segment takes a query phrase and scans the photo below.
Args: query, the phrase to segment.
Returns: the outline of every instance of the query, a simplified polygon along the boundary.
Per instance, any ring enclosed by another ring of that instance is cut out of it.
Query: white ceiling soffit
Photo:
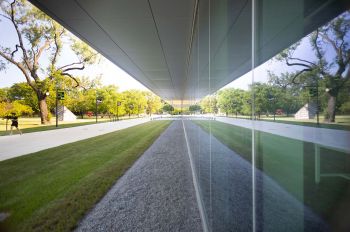
[[[208,20],[208,0],[189,0],[40,0],[29,0],[35,5],[56,20],[107,58],[164,99],[169,100],[195,100],[215,91],[247,72],[251,67],[251,0],[211,0],[210,55],[211,68],[210,83],[208,76],[209,53],[208,44],[209,27]],[[258,0],[257,29],[257,64],[262,63],[344,10],[349,3],[345,0]]]

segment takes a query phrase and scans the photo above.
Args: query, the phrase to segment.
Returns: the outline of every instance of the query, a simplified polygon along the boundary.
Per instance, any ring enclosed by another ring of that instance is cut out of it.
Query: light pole
[[[117,121],[119,121],[119,107],[121,104],[121,102],[119,101],[117,101]]]
[[[102,100],[99,96],[98,98],[97,89],[96,91],[96,95],[95,110],[95,115],[96,123],[98,123],[98,104],[102,103]]]
[[[134,106],[135,105],[131,104],[129,106],[129,117],[130,119],[131,112],[134,108]]]
[[[274,120],[275,122],[275,116],[276,112],[275,105],[275,99],[274,94],[273,96],[270,92],[268,95],[268,100],[273,103],[273,108],[274,114],[273,112]]]
[[[98,118],[97,113],[98,105],[97,101],[98,101],[97,97],[97,93],[96,91],[96,95],[95,108],[95,119],[97,124],[98,122]]]

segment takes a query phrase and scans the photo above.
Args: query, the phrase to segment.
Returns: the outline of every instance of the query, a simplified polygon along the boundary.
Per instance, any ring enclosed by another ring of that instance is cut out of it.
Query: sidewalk
[[[116,131],[144,123],[149,121],[149,118],[141,118],[139,119],[135,119],[125,120],[114,122],[95,124],[54,130],[38,132],[28,133],[21,136],[16,134],[11,136],[0,136],[0,161],[31,153],[50,148],[59,146],[65,144],[74,142],[97,136]]]
[[[254,122],[254,129],[260,131],[299,140],[313,143],[332,148],[338,149],[345,152],[350,152],[350,131],[339,130],[322,128],[303,126],[287,124],[262,121],[254,121],[243,119],[238,119],[223,117],[217,117],[216,120],[222,122],[245,128],[251,129]]]

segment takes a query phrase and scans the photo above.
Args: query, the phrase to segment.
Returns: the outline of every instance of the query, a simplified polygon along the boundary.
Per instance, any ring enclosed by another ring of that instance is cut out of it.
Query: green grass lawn
[[[255,131],[256,151],[256,164],[258,168],[271,177],[285,189],[320,215],[331,222],[333,215],[336,215],[335,208],[345,199],[350,200],[346,189],[350,189],[350,181],[337,177],[322,177],[319,184],[315,184],[315,144],[287,138],[263,132]],[[223,143],[251,163],[251,148],[252,137],[251,130],[215,121],[194,121],[206,131],[210,129],[212,134]],[[350,173],[350,154],[323,147],[320,151],[321,153],[321,172],[335,172]]]
[[[71,231],[88,210],[94,206],[115,182],[134,162],[159,136],[169,125],[171,121],[153,121],[122,130],[96,137],[68,144],[0,162],[0,212],[9,214],[8,218],[0,224],[0,231],[6,230],[13,231]]]
[[[34,132],[51,130],[81,126],[85,125],[94,124],[96,123],[95,118],[85,119],[77,119],[76,121],[72,122],[63,122],[59,121],[58,126],[59,127],[56,127],[55,122],[55,118],[51,118],[51,125],[41,125],[40,122],[40,118],[19,118],[19,127],[23,133],[29,133]],[[8,131],[6,131],[6,120],[0,120],[0,136],[9,135],[11,122],[9,119],[8,123]],[[97,123],[110,122],[110,118],[99,118]],[[127,117],[120,117],[120,120],[125,120],[130,119]],[[17,133],[17,132],[15,128],[13,133]],[[135,117],[130,117],[133,118],[137,118]]]

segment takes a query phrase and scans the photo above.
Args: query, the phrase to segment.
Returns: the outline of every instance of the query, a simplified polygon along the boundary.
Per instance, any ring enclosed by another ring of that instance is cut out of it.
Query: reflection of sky
[[[254,70],[254,82],[268,82],[268,71],[272,72],[278,75],[285,72],[293,72],[302,68],[296,66],[292,67],[286,65],[284,61],[278,61],[272,58],[259,66]],[[306,36],[302,41],[298,48],[295,52],[293,57],[297,57],[302,59],[311,60],[315,60],[314,52],[313,52],[309,42],[309,40]],[[242,89],[247,90],[249,85],[252,83],[252,74],[253,73],[249,72],[233,81],[224,87],[222,88],[238,88]]]
[[[272,72],[277,75],[287,72],[293,72],[303,69],[299,66],[289,66],[283,61],[278,61],[272,58],[259,66],[254,70],[254,82],[268,82],[268,71]],[[315,52],[312,48],[310,44],[310,38],[311,37],[307,36],[302,39],[300,44],[294,53],[293,57],[303,59],[312,62],[316,60]],[[238,88],[242,89],[247,90],[249,86],[252,82],[252,74],[253,73],[249,72],[244,75],[240,77],[223,87],[224,88]],[[329,43],[323,45],[322,49],[325,53],[326,60],[330,63],[335,60],[336,53]],[[336,65],[331,67],[331,72],[334,73],[337,67]],[[350,17],[350,13],[346,12],[343,14],[346,18]],[[347,41],[350,41],[350,32],[348,32],[346,38]]]

